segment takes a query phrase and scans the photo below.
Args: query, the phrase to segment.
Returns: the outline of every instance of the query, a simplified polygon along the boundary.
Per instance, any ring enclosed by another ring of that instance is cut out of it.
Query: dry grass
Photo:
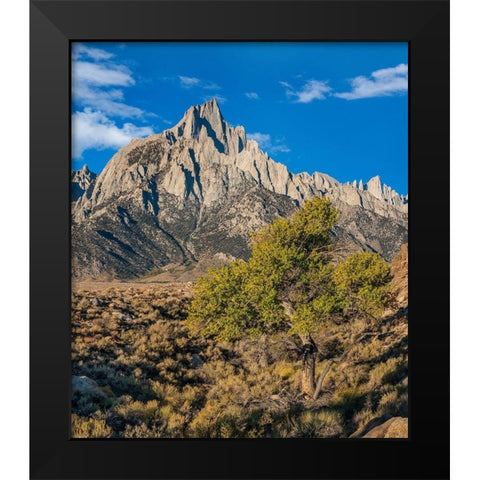
[[[259,367],[259,343],[251,340],[234,343],[217,343],[194,336],[185,325],[186,310],[191,298],[190,286],[183,284],[78,284],[72,299],[72,375],[87,376],[100,386],[86,393],[74,392],[72,400],[72,433],[74,437],[156,438],[167,437],[345,437],[371,420],[386,413],[406,416],[407,389],[403,381],[407,374],[407,326],[405,318],[385,319],[376,328],[372,335],[351,349],[342,362],[334,364],[324,383],[324,392],[315,403],[299,395],[301,358],[288,347],[282,336],[270,339],[268,345],[268,367]],[[316,339],[321,352],[317,364],[317,373],[321,372],[330,358],[339,356],[365,326],[360,321],[322,333]]]

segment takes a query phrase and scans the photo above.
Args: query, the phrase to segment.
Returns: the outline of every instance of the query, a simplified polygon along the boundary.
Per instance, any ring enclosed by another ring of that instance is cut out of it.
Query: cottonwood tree
[[[290,218],[279,218],[263,229],[252,234],[252,252],[248,262],[237,261],[209,272],[197,282],[187,321],[188,325],[205,336],[225,340],[235,340],[246,336],[263,337],[281,332],[285,332],[299,339],[302,358],[302,392],[311,397],[316,397],[318,393],[315,370],[315,364],[318,348],[313,337],[321,329],[329,326],[332,322],[351,315],[356,310],[362,314],[373,315],[381,304],[383,298],[378,289],[387,291],[388,267],[379,256],[364,258],[361,254],[336,266],[332,265],[332,251],[334,246],[331,231],[338,220],[339,213],[327,198],[314,197]],[[376,273],[372,282],[370,273],[360,272],[364,267]],[[383,262],[387,269],[378,267]]]

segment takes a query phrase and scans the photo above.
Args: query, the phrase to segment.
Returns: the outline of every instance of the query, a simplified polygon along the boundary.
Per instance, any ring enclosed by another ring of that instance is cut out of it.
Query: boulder
[[[86,376],[72,376],[72,392],[78,392],[82,394],[92,392],[97,390],[100,391],[99,385],[93,380]]]
[[[363,438],[408,438],[408,418],[400,417],[393,417],[380,425],[375,427],[361,437]]]
[[[201,357],[197,354],[193,354],[192,357],[191,364],[193,368],[200,368],[203,364],[204,363]]]
[[[361,427],[357,429],[354,433],[350,435],[350,438],[360,438],[370,431],[374,428],[385,423],[386,421],[391,419],[393,417],[387,413],[379,417],[376,417],[371,420]]]

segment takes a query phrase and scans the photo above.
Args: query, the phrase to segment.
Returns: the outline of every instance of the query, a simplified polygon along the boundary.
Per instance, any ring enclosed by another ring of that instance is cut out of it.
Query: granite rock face
[[[408,418],[402,417],[393,417],[382,424],[375,427],[362,436],[362,438],[408,438]]]
[[[404,307],[408,306],[408,244],[403,244],[399,252],[392,261],[391,269],[391,273],[393,277],[392,284],[393,291],[397,299],[397,301],[400,307]]]
[[[100,391],[99,385],[93,380],[88,377],[84,376],[72,376],[72,392],[78,392],[82,394],[91,392]]]
[[[97,175],[89,170],[87,165],[83,165],[82,169],[72,172],[71,179],[71,193],[72,201],[75,202],[79,199],[85,194],[90,194],[94,186],[96,181]]]
[[[80,195],[74,195],[72,207],[73,276],[77,278],[96,277],[129,278],[142,275],[170,264],[194,264],[212,257],[247,258],[249,254],[249,232],[259,228],[278,217],[290,215],[310,197],[328,195],[342,212],[341,220],[334,233],[354,250],[365,249],[377,251],[390,260],[407,240],[408,199],[401,197],[375,177],[364,186],[353,183],[342,184],[326,174],[293,174],[262,151],[256,142],[247,138],[243,127],[230,127],[222,115],[214,98],[202,105],[190,107],[175,127],[143,139],[135,139],[115,154],[98,177],[88,181],[84,169],[73,174]]]
[[[365,185],[362,180],[360,180],[357,188],[357,181],[349,182],[345,185],[350,185],[362,192],[367,190],[372,196],[381,201],[394,206],[399,210],[404,212],[408,212],[408,196],[401,195],[399,194],[389,186],[382,183],[379,175],[377,175],[369,180]]]
[[[408,438],[408,418],[400,416],[394,417],[387,413],[379,417],[376,417],[350,435],[350,438]],[[405,412],[409,410],[405,403],[402,408]]]

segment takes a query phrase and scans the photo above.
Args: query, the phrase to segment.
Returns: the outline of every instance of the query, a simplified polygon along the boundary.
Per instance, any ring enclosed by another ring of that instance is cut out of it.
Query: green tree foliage
[[[210,269],[207,276],[199,279],[195,287],[195,295],[190,308],[187,324],[192,327],[199,328],[205,337],[214,337],[220,340],[230,340],[242,337],[246,334],[255,335],[259,332],[257,315],[250,302],[246,299],[247,285],[249,278],[247,271],[248,265],[240,260],[216,269]]]
[[[390,270],[388,264],[376,253],[365,252],[351,255],[344,261],[340,263],[334,271],[333,278],[336,288],[337,296],[342,307],[342,312],[345,317],[354,316],[360,316],[367,320],[375,320],[392,300],[390,288]]]
[[[303,391],[312,396],[315,390],[315,356],[318,348],[311,336],[333,321],[339,321],[356,313],[366,317],[376,316],[388,299],[389,267],[378,255],[363,253],[354,255],[335,267],[332,262],[333,245],[331,231],[338,220],[339,213],[327,198],[314,197],[290,218],[279,218],[263,229],[252,234],[252,253],[248,262],[237,261],[210,272],[197,283],[187,321],[188,325],[205,336],[225,340],[238,339],[246,335],[255,336],[272,334],[282,331],[300,338],[302,346],[299,350],[303,356]]]
[[[326,320],[336,306],[331,277],[333,270],[328,258],[332,247],[330,231],[338,220],[338,213],[327,199],[316,197],[289,219],[279,218],[267,227],[252,235],[252,253],[248,262],[238,261],[208,272],[207,276],[198,281],[188,320],[189,325],[200,329],[202,334],[225,340],[238,339],[246,334],[253,335],[276,332],[280,330],[306,334],[319,327],[322,320]]]

